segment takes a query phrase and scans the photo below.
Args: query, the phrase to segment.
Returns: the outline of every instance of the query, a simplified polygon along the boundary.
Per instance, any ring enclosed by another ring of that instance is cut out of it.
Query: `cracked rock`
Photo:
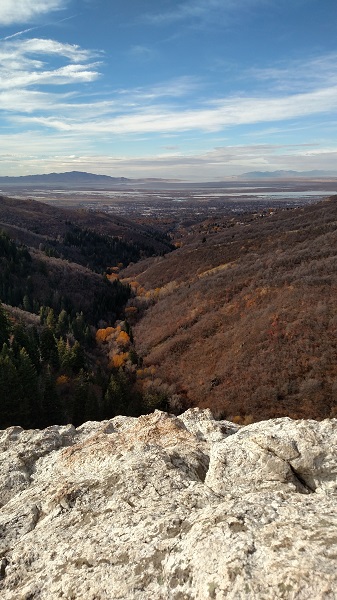
[[[337,600],[337,519],[336,510],[337,474],[337,421],[294,421],[282,418],[240,427],[225,421],[214,421],[209,410],[191,409],[178,418],[159,411],[139,418],[120,417],[99,423],[89,422],[76,429],[72,426],[55,426],[42,431],[25,431],[16,426],[0,433],[0,461],[2,472],[0,483],[0,595],[1,599],[68,600],[198,600],[273,600],[277,599],[302,600]]]

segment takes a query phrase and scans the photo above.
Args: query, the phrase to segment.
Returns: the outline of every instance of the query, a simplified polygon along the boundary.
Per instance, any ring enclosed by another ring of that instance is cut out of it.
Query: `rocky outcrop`
[[[337,473],[337,421],[295,421],[285,418],[262,422],[240,428],[229,422],[214,421],[210,412],[192,408],[178,418],[159,411],[139,418],[118,417],[101,423],[87,423],[76,429],[72,426],[54,426],[42,431],[25,431],[16,426],[0,433],[1,469],[0,494],[0,597],[5,600],[32,599],[94,600],[143,599],[167,600],[218,599],[248,600],[301,599],[337,599],[337,518],[336,511]]]

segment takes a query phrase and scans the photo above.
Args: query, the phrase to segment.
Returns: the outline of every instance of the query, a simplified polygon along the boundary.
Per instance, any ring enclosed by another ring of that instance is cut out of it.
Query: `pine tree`
[[[117,373],[111,375],[107,389],[104,398],[103,408],[104,418],[111,418],[118,415],[128,415],[128,404],[130,389],[130,382],[121,368]]]
[[[77,340],[71,350],[71,367],[74,373],[79,373],[80,370],[86,368],[86,359],[84,350],[80,343]]]
[[[48,312],[48,307],[44,306],[41,306],[39,311],[40,321],[41,325],[44,325],[46,322],[46,320]]]
[[[64,337],[68,331],[69,325],[69,321],[67,312],[64,309],[60,312],[56,326],[56,335],[59,337]]]
[[[3,307],[1,301],[0,304],[0,347],[2,347],[4,343],[8,342],[11,329],[11,327],[9,319],[6,312]]]
[[[114,378],[111,377],[106,391],[104,396],[103,407],[103,419],[109,419],[117,415],[115,408],[116,403],[115,398],[118,398],[119,391],[118,386]]]
[[[42,406],[42,415],[43,427],[44,427],[56,424],[62,424],[64,420],[63,412],[58,394],[56,388],[55,380],[49,366],[48,366],[44,374],[43,379]]]
[[[83,369],[81,369],[76,379],[75,384],[73,411],[72,423],[76,427],[85,422],[86,418],[85,412],[86,410],[88,398],[88,382],[85,376]]]
[[[27,331],[21,323],[16,323],[12,330],[13,340],[12,338],[11,348],[15,356],[18,357],[21,348],[26,348],[27,352],[30,344],[29,337]]]
[[[54,311],[52,308],[48,308],[48,312],[46,318],[46,324],[50,329],[54,330],[54,329],[56,325],[56,320],[55,316]]]
[[[28,353],[31,360],[36,368],[37,372],[39,372],[41,367],[41,361],[39,343],[39,336],[37,328],[35,326],[28,329],[29,345],[25,347]]]
[[[82,343],[85,341],[85,329],[86,325],[84,319],[82,311],[80,314],[77,314],[71,325],[72,331],[75,338],[77,340]]]
[[[20,384],[21,391],[20,410],[22,426],[27,427],[34,426],[39,417],[39,410],[40,402],[38,386],[38,378],[36,369],[25,348],[21,348],[18,361],[17,370],[17,374]]]
[[[23,309],[28,312],[31,312],[32,310],[32,304],[30,299],[28,295],[26,293],[23,298]]]
[[[57,343],[59,358],[60,370],[64,373],[70,375],[72,371],[72,358],[73,360],[72,349],[68,340],[66,341],[61,338]]]
[[[85,411],[85,416],[84,421],[93,421],[101,419],[101,413],[98,399],[97,394],[92,386],[89,386],[88,392],[86,400]]]
[[[15,364],[13,359],[13,355],[8,346],[4,343],[0,356],[0,427],[3,429],[13,425],[21,425],[20,420],[20,402],[21,390],[19,384],[18,376]]]
[[[52,331],[49,327],[44,327],[41,333],[40,338],[40,346],[41,358],[45,363],[49,363],[51,367],[57,369],[59,366],[59,358],[57,344],[55,337]]]

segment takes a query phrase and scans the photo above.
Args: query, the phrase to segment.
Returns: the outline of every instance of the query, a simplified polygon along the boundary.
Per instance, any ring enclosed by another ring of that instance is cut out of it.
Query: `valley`
[[[181,183],[146,182],[147,189],[131,189],[130,182],[116,183],[117,189],[59,189],[12,189],[13,196],[0,197],[0,227],[14,246],[11,251],[4,237],[0,271],[3,301],[13,327],[3,337],[8,349],[2,355],[3,366],[9,359],[18,370],[20,352],[29,352],[29,342],[14,338],[20,324],[32,331],[34,315],[36,344],[29,354],[41,404],[49,375],[54,384],[53,393],[62,406],[58,423],[89,418],[111,418],[117,414],[136,415],[161,407],[177,414],[190,407],[210,408],[215,417],[228,419],[242,424],[280,416],[321,419],[336,416],[337,365],[337,315],[335,307],[337,250],[336,243],[337,208],[336,181],[268,180],[184,187]],[[41,355],[41,334],[49,327],[58,353],[53,364]],[[27,267],[19,259],[20,276],[8,262],[8,252],[27,252]],[[83,357],[75,369],[68,365],[74,347],[82,347]],[[24,424],[34,424],[34,409],[25,408]],[[10,410],[3,425],[20,424],[18,415],[11,424]],[[87,400],[81,418],[81,394]],[[45,415],[43,425],[49,424]]]
[[[176,231],[181,226],[189,225],[213,217],[233,216],[279,208],[289,208],[311,203],[337,193],[337,178],[304,179],[300,178],[287,179],[283,178],[270,180],[260,179],[245,180],[235,179],[218,182],[192,183],[155,180],[134,181],[129,180],[98,184],[96,180],[87,179],[81,186],[77,180],[71,185],[68,180],[59,180],[56,188],[55,182],[25,183],[0,183],[0,192],[18,199],[30,198],[57,207],[101,211],[107,214],[130,217],[140,223],[151,223],[167,231]]]

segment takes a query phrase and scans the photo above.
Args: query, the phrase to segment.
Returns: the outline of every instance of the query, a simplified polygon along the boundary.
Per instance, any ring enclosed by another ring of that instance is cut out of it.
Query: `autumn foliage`
[[[262,220],[247,221],[234,227],[211,233],[204,244],[195,240],[162,259],[154,259],[148,268],[133,266],[130,272],[152,299],[134,330],[137,351],[144,357],[144,368],[155,364],[157,377],[171,385],[191,405],[211,408],[215,415],[243,422],[287,415],[296,418],[323,418],[337,415],[337,239],[337,198],[304,208],[281,211]],[[173,285],[169,293],[158,293],[158,283],[163,289]]]
[[[96,333],[96,342],[99,343],[106,342],[110,336],[111,337],[114,334],[115,330],[116,329],[112,327],[108,327],[106,328],[98,329]]]

